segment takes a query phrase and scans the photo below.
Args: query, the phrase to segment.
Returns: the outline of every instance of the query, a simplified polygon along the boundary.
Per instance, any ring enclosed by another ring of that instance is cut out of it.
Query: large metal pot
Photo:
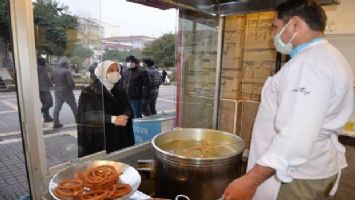
[[[188,196],[191,200],[215,200],[221,197],[224,190],[231,181],[240,176],[241,170],[241,166],[242,152],[245,146],[244,141],[238,136],[225,132],[207,129],[178,129],[155,136],[152,140],[152,144],[154,148],[156,181],[156,196],[173,199],[180,194]]]

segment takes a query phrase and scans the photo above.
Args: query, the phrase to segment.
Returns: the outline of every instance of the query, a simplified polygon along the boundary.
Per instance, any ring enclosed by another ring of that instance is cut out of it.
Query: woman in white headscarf
[[[120,72],[121,69],[118,63],[111,61],[105,61],[99,64],[94,71],[94,73],[97,78],[93,83],[82,91],[79,100],[79,116],[78,131],[79,157],[94,153],[103,150],[105,145],[106,152],[108,153],[133,145],[134,141],[132,121],[131,115],[132,113],[128,103],[125,91],[121,88],[117,84],[121,77]],[[106,134],[103,135],[103,129]]]

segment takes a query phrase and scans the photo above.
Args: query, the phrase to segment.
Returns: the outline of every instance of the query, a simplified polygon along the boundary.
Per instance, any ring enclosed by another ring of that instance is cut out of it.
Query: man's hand
[[[257,184],[252,178],[247,176],[248,175],[245,175],[241,177],[236,179],[228,185],[223,195],[225,200],[251,200],[253,197],[256,191],[258,185]]]
[[[118,115],[120,116],[116,116],[116,119],[114,124],[117,126],[126,126],[128,120],[128,116],[124,115]]]
[[[225,200],[251,200],[253,197],[255,193],[258,186],[270,177],[275,173],[273,169],[268,167],[264,167],[259,165],[256,165],[255,167],[250,170],[247,174],[241,177],[236,179],[228,185],[228,186],[225,190],[223,195]]]

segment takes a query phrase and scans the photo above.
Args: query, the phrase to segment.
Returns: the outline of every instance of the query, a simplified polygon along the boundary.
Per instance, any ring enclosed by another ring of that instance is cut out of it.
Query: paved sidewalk
[[[17,142],[5,144],[0,144],[0,200],[17,200],[23,195],[28,193],[28,187],[22,143],[21,141],[17,141]],[[58,134],[54,134],[46,136],[45,140],[46,150],[48,165],[51,166],[58,164],[77,157],[77,149],[76,147],[77,141],[76,137],[72,135],[72,131],[66,131]]]

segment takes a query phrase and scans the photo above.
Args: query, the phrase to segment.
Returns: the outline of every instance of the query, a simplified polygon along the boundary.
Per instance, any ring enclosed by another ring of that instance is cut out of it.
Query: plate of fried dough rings
[[[118,162],[103,160],[94,161],[77,164],[71,167],[66,168],[60,171],[51,178],[49,185],[49,191],[52,197],[57,200],[121,200],[126,199],[130,196],[137,190],[141,180],[139,173],[132,167],[126,164]]]

